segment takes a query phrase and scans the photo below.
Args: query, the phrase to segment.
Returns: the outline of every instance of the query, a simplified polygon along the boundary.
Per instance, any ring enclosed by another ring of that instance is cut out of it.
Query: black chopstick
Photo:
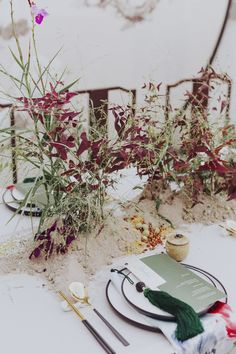
[[[93,310],[97,315],[106,325],[116,337],[124,346],[129,346],[130,343],[111,325],[108,320],[104,318],[102,314],[95,308],[93,308]]]
[[[100,344],[107,354],[117,354],[105,340],[90,323],[90,322],[86,320],[82,314],[67,297],[63,292],[59,291],[59,295],[65,300],[72,309],[78,316],[81,320],[81,321],[94,337],[97,341]]]
[[[82,322],[85,326],[87,328],[97,341],[103,348],[107,354],[114,354],[116,353],[111,347],[105,340],[97,331],[90,323],[88,320],[84,319],[83,318]]]

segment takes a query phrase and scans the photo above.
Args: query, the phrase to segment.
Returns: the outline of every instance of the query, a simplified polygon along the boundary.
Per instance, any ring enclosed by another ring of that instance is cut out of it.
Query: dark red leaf
[[[34,249],[33,254],[34,257],[37,258],[40,256],[41,252],[40,248],[38,247]]]
[[[73,119],[81,113],[79,112],[65,112],[67,113],[63,113],[57,116],[57,117],[60,121],[71,120]]]
[[[205,70],[202,66],[200,70],[198,73],[199,75],[201,73],[205,73],[206,69]]]
[[[69,235],[68,237],[67,235],[66,242],[67,247],[68,246],[75,240],[75,236],[73,235]]]
[[[74,188],[76,184],[77,183],[73,182],[71,183],[66,187],[66,191],[69,192],[71,192]]]
[[[231,193],[228,198],[228,201],[235,199],[236,199],[236,191],[232,193]]]
[[[56,149],[59,156],[62,160],[66,160],[67,158],[67,149],[63,144],[59,143],[50,143],[50,145]]]
[[[182,170],[189,167],[189,163],[184,161],[174,161],[173,166],[174,170]]]
[[[81,142],[79,147],[77,151],[77,156],[79,157],[80,155],[91,147],[91,142],[87,139],[87,135],[86,132],[83,132],[80,137],[82,141]]]
[[[206,162],[204,165],[200,166],[198,170],[201,171],[208,171],[208,170],[212,171],[216,171],[216,172],[225,174],[226,173],[231,172],[231,169],[218,162],[217,160],[213,160],[215,161]]]

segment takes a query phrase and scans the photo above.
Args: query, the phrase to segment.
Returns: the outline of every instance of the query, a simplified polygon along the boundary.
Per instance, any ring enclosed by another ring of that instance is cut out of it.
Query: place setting
[[[2,198],[2,200],[4,204],[8,209],[17,214],[20,214],[26,216],[37,217],[41,217],[42,213],[42,207],[39,207],[34,201],[33,202],[31,197],[29,197],[30,201],[26,201],[31,186],[27,186],[27,183],[23,182],[21,183],[7,186],[7,187],[3,193]]]
[[[221,281],[204,269],[176,261],[167,254],[162,252],[157,254],[137,256],[131,256],[127,258],[123,268],[111,268],[109,279],[106,285],[103,300],[107,301],[112,312],[127,324],[145,331],[153,332],[166,337],[177,354],[187,353],[189,354],[202,353],[202,345],[204,350],[227,353],[234,348],[232,334],[236,332],[234,321],[235,315],[228,303],[227,290]],[[69,297],[62,292],[58,292],[62,298],[61,307],[64,312],[73,310],[97,341],[107,353],[116,353],[104,339],[99,332],[99,328],[95,329],[88,323],[80,311],[85,307],[89,307],[91,311],[103,321],[110,330],[112,335],[125,346],[132,346],[125,337],[91,304],[84,284],[79,282],[73,282],[68,287]],[[114,324],[116,318],[113,316]]]
[[[130,262],[125,263],[125,269],[111,269],[111,275],[106,287],[106,298],[114,313],[128,323],[144,330],[161,333],[168,339],[177,353],[202,353],[201,345],[207,341],[205,350],[226,353],[233,348],[233,342],[230,335],[225,329],[229,324],[228,319],[231,318],[232,332],[236,329],[234,324],[235,315],[228,304],[228,298],[226,289],[220,280],[205,270],[190,265],[178,263],[167,255],[163,253],[139,258],[131,257]],[[156,284],[155,290],[151,290],[146,284],[152,285]],[[154,268],[157,276],[152,277]]]

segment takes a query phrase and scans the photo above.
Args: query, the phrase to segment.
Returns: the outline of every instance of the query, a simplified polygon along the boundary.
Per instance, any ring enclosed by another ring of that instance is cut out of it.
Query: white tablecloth
[[[56,293],[50,292],[45,288],[43,279],[26,275],[6,275],[0,277],[0,342],[1,352],[5,354],[70,354],[96,354],[103,353],[102,349],[84,327],[73,313],[63,313],[60,307],[60,299]],[[228,292],[230,305],[236,308],[236,285],[234,273],[236,266],[236,238],[227,236],[219,226],[215,225],[210,226],[196,225],[191,225],[184,231],[190,238],[191,243],[190,252],[186,262],[204,269],[215,275],[225,286]],[[115,350],[117,354],[144,354],[151,354],[155,353],[166,354],[171,354],[175,352],[163,335],[136,328],[118,318],[109,306],[105,298],[105,286],[109,278],[109,268],[105,268],[97,273],[90,285],[90,294],[93,303],[101,312],[126,338],[130,342],[130,346],[124,347],[111,333],[98,317],[89,310],[83,310],[88,318]],[[10,224],[5,224],[12,214],[1,204],[1,236],[3,240],[9,235],[19,234],[19,238],[27,230],[31,228],[29,218],[17,216]],[[121,260],[115,260],[116,265],[122,264]],[[81,279],[73,279],[78,281]]]

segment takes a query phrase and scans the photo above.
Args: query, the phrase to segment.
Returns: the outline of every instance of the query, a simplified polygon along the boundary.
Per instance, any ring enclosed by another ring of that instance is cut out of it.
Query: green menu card
[[[165,280],[165,282],[157,287],[160,289],[167,292],[173,296],[187,303],[194,308],[197,313],[203,311],[218,300],[225,298],[225,294],[219,290],[213,285],[183,265],[177,262],[164,253],[156,255],[140,258],[141,263],[142,262]]]

